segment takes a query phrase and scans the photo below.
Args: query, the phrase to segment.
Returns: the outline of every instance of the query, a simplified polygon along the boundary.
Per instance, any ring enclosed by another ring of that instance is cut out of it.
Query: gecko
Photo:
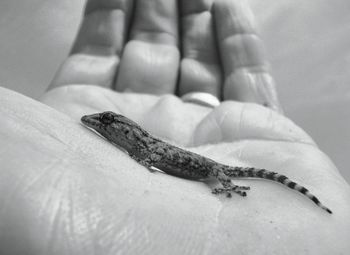
[[[293,181],[286,176],[278,173],[261,168],[224,165],[204,156],[183,149],[166,142],[152,135],[132,120],[122,115],[109,111],[87,115],[81,117],[81,122],[87,127],[91,129],[119,148],[128,153],[130,157],[146,168],[153,172],[152,167],[171,175],[193,180],[203,180],[211,178],[215,178],[222,186],[213,188],[212,194],[224,194],[228,197],[231,197],[233,193],[245,197],[250,187],[235,185],[232,181],[233,178],[257,178],[270,180],[281,184],[291,189],[299,192],[311,200],[318,206],[332,215],[332,211],[321,203],[317,197],[311,194],[309,190]]]

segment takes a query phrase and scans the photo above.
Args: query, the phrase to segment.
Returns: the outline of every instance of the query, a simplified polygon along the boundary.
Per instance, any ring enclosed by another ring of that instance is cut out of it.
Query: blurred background
[[[344,0],[241,0],[249,3],[255,15],[260,34],[265,42],[267,53],[272,65],[272,71],[277,83],[277,89],[286,115],[299,125],[311,135],[323,151],[331,157],[346,180],[350,183],[350,154],[350,0]],[[68,53],[78,28],[85,0],[26,0],[0,0],[0,86],[14,90],[33,98],[38,98],[46,89],[57,69]]]

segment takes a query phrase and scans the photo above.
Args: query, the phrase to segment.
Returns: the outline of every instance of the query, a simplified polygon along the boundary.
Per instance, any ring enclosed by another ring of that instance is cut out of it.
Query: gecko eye
[[[104,113],[100,116],[100,120],[102,123],[107,125],[110,124],[114,121],[114,115],[110,112],[106,112]]]

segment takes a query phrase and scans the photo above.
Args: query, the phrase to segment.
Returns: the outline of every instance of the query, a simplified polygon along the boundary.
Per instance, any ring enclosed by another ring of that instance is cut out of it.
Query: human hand
[[[225,0],[215,1],[166,1],[160,0],[144,1],[102,1],[90,0],[87,4],[81,27],[70,55],[60,68],[49,89],[62,86],[76,84],[91,84],[114,89],[118,91],[128,91],[155,94],[173,93],[180,97],[191,92],[203,92],[208,93],[222,100],[237,100],[243,102],[255,102],[281,111],[274,85],[274,81],[268,71],[268,62],[265,57],[262,41],[256,33],[253,17],[249,9],[240,1]]]
[[[165,253],[169,254],[190,253],[254,253],[262,251],[266,253],[278,252],[287,250],[291,253],[331,253],[348,251],[347,239],[349,228],[349,188],[336,171],[334,166],[303,131],[286,118],[262,106],[238,102],[225,102],[215,109],[181,102],[177,97],[128,94],[121,94],[93,86],[66,86],[49,91],[42,100],[49,105],[69,115],[72,119],[36,103],[6,92],[2,93],[4,105],[1,114],[9,120],[2,126],[8,147],[3,156],[9,160],[3,170],[1,192],[5,206],[0,222],[5,222],[7,231],[2,234],[1,250],[10,247],[16,251],[23,251],[29,247],[33,254],[42,253],[81,254],[96,253]],[[252,187],[247,198],[234,197],[230,200],[212,195],[206,184],[177,178],[161,174],[151,174],[122,152],[77,124],[81,115],[104,110],[110,110],[122,113],[138,122],[152,133],[221,162],[233,165],[248,165],[263,167],[283,173],[307,187],[335,212],[330,217],[302,196],[273,183],[252,180],[236,181]],[[20,111],[14,106],[19,102],[26,107]],[[100,73],[99,77],[103,80],[108,76]],[[71,84],[82,84],[79,79]],[[96,69],[92,68],[91,80]],[[19,242],[10,242],[11,238]],[[84,72],[80,72],[82,80]]]
[[[275,183],[259,180],[235,180],[236,184],[252,186],[247,197],[234,196],[230,199],[213,195],[206,183],[187,180],[159,173],[151,173],[124,153],[79,124],[77,118],[73,119],[39,103],[14,93],[0,90],[1,105],[0,112],[1,126],[0,139],[3,143],[0,194],[1,207],[0,222],[0,254],[110,254],[114,253],[141,254],[237,253],[276,252],[307,254],[324,254],[345,253],[348,248],[350,200],[349,187],[339,174],[335,167],[304,132],[283,116],[259,105],[235,102],[225,102],[215,109],[184,103],[174,96],[157,96],[115,93],[92,86],[73,86],[68,88],[76,98],[90,98],[90,104],[81,108],[88,113],[101,110],[94,97],[99,96],[110,110],[117,111],[129,116],[155,135],[179,145],[191,144],[191,150],[223,163],[234,165],[262,167],[283,173],[311,190],[322,202],[333,210],[333,214],[329,215],[303,196]]]

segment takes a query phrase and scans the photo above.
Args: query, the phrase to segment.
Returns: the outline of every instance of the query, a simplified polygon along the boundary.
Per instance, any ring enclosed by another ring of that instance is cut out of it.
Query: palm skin
[[[66,61],[51,86],[68,85],[48,91],[42,98],[42,104],[6,90],[1,90],[0,95],[3,106],[0,111],[2,121],[0,138],[6,146],[1,155],[6,160],[1,170],[0,200],[2,205],[0,217],[0,227],[7,231],[0,231],[0,254],[204,254],[344,254],[350,249],[347,238],[350,234],[350,189],[327,156],[320,151],[308,135],[288,119],[272,110],[258,105],[241,101],[255,101],[244,92],[234,99],[235,89],[230,90],[228,98],[238,100],[224,102],[214,110],[194,104],[184,103],[175,96],[156,96],[140,94],[117,93],[97,86],[113,87],[111,83],[115,67],[119,65],[113,56],[104,58],[85,73],[80,67],[97,55],[85,53],[73,53]],[[247,198],[234,196],[230,199],[211,194],[210,187],[216,183],[191,181],[159,173],[151,173],[124,153],[82,126],[78,121],[82,115],[107,110],[118,112],[137,122],[151,133],[176,145],[187,148],[225,164],[261,167],[282,173],[310,189],[322,202],[333,210],[333,215],[327,214],[303,196],[280,185],[262,180],[236,180],[237,184],[251,186]],[[159,84],[159,77],[149,76],[148,84]],[[173,67],[180,64],[170,61],[167,72],[174,72]],[[147,75],[150,62],[145,62],[141,68]],[[170,80],[164,90],[171,91],[175,85]],[[131,85],[136,83],[138,72],[133,72]],[[138,58],[131,58],[131,66],[139,65]],[[271,105],[278,105],[272,95]],[[111,65],[110,70],[97,66]],[[228,74],[228,82],[236,78]],[[154,47],[160,44],[150,43]]]
[[[209,108],[184,103],[172,96],[154,96],[116,93],[105,89],[89,86],[73,86],[50,91],[43,100],[47,103],[56,100],[55,108],[66,111],[71,118],[41,104],[5,90],[0,91],[5,106],[0,114],[7,119],[1,129],[2,139],[7,145],[2,155],[8,159],[1,172],[1,197],[3,208],[0,222],[7,230],[1,232],[1,250],[20,254],[29,249],[34,254],[110,254],[120,251],[146,254],[153,253],[187,254],[194,249],[200,253],[204,252],[224,254],[238,252],[253,252],[263,248],[268,253],[287,249],[291,252],[303,254],[305,250],[321,254],[341,251],[347,248],[349,204],[349,188],[330,161],[301,130],[287,119],[271,110],[254,104],[226,102],[212,112]],[[79,117],[85,113],[98,112],[106,108],[126,115],[138,122],[153,134],[181,146],[191,145],[190,149],[220,162],[232,165],[250,165],[274,170],[285,174],[308,188],[333,210],[333,215],[327,214],[304,197],[277,184],[261,180],[238,180],[238,184],[252,186],[246,198],[235,196],[230,199],[211,194],[209,186],[215,184],[187,180],[159,173],[151,173],[124,153],[79,124]],[[59,95],[69,91],[71,103],[65,100],[60,108],[57,102],[63,102]],[[18,101],[25,107],[19,111],[14,106]],[[133,109],[124,102],[133,103]]]

